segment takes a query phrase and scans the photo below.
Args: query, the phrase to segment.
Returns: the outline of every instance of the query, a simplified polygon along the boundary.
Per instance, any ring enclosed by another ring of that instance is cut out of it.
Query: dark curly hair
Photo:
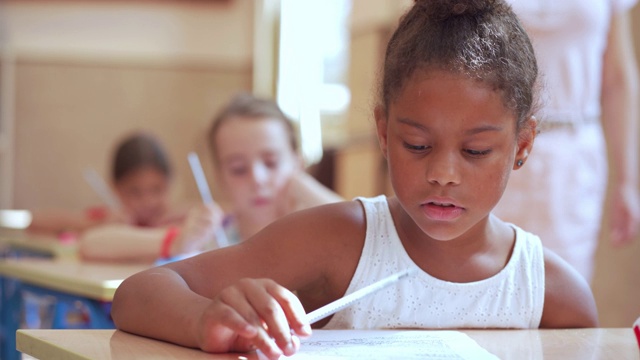
[[[417,0],[412,7],[401,19],[387,46],[381,78],[380,93],[380,102],[386,112],[391,101],[397,96],[409,77],[418,69],[438,69],[457,73],[474,78],[501,92],[506,107],[512,110],[517,118],[517,129],[533,113],[537,99],[537,88],[538,68],[533,48],[529,38],[511,7],[502,0]]]

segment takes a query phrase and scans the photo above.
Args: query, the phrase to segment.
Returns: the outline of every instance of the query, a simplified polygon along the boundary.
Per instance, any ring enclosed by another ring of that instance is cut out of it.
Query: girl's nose
[[[264,164],[257,163],[252,165],[251,171],[251,175],[253,183],[257,185],[261,185],[267,182],[268,180],[268,170]]]
[[[149,191],[144,194],[144,195],[141,202],[142,206],[146,209],[152,209],[156,208],[161,201],[161,198],[155,192]]]
[[[460,160],[457,154],[450,152],[433,152],[428,158],[426,173],[427,180],[429,183],[438,184],[442,186],[449,185],[455,185],[459,184],[461,179],[460,168]]]

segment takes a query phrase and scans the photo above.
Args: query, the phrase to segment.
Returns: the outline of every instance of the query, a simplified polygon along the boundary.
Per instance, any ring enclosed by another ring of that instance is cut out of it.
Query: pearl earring
[[[519,168],[520,167],[523,166],[523,162],[524,163],[522,159],[519,159],[516,164]]]

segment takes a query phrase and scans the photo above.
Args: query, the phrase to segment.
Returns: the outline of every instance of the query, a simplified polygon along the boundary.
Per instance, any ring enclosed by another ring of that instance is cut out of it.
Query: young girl
[[[35,212],[28,230],[36,232],[48,232],[52,233],[71,232],[79,233],[94,226],[113,222],[126,223],[139,226],[152,227],[178,223],[183,220],[184,214],[172,213],[169,208],[169,190],[172,173],[170,164],[164,148],[156,137],[148,133],[142,132],[136,132],[126,137],[119,142],[114,152],[112,167],[112,187],[115,193],[116,200],[122,207],[118,209],[111,209],[105,206],[98,206],[90,208],[83,213],[75,213],[62,210]]]
[[[122,141],[115,152],[113,167],[113,181],[115,190],[123,208],[126,220],[118,222],[106,221],[99,226],[94,226],[81,234],[79,252],[83,260],[152,263],[159,258],[167,258],[189,254],[202,250],[207,244],[207,238],[212,237],[214,225],[220,221],[203,206],[197,206],[188,211],[169,208],[170,185],[172,173],[168,158],[158,139],[147,133],[135,133]]]
[[[226,107],[220,111],[213,121],[208,137],[216,169],[222,181],[223,189],[230,199],[231,207],[227,212],[225,223],[226,232],[232,244],[248,238],[275,220],[291,212],[310,207],[343,200],[338,195],[326,188],[304,171],[303,163],[298,151],[294,127],[275,102],[245,93],[241,93],[234,97]]]
[[[314,325],[327,328],[534,328],[589,327],[598,325],[593,297],[586,282],[560,258],[542,247],[539,238],[493,216],[491,212],[501,196],[512,169],[522,167],[531,151],[537,126],[532,114],[537,67],[530,41],[510,7],[501,0],[468,1],[418,0],[402,20],[389,42],[385,58],[379,104],[375,110],[377,132],[383,154],[387,159],[395,197],[381,197],[331,204],[297,212],[276,221],[240,245],[207,253],[132,276],[118,288],[111,313],[119,329],[213,352],[246,351],[258,349],[271,359],[297,352],[300,337],[312,334],[304,312],[311,311],[401,269],[416,269],[413,275]]]
[[[150,133],[136,131],[119,142],[114,153],[112,169],[112,184],[117,202],[122,206],[118,209],[111,209],[104,206],[90,208],[84,213],[76,213],[59,210],[48,212],[35,212],[28,231],[58,234],[71,233],[78,237],[80,257],[87,260],[151,262],[157,258],[161,252],[163,241],[172,240],[172,245],[163,251],[168,254],[178,254],[198,248],[202,242],[201,238],[207,234],[207,228],[212,226],[209,219],[205,218],[195,210],[187,221],[185,211],[170,208],[170,187],[172,171],[168,157],[160,141]],[[178,225],[183,231],[177,230]]]

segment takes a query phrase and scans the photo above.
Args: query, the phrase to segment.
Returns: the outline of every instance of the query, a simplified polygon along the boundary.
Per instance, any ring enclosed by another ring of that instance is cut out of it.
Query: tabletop
[[[590,329],[536,330],[471,330],[449,331],[409,330],[376,330],[366,331],[344,330],[315,330],[313,336],[304,342],[299,353],[289,359],[340,359],[361,358],[363,354],[369,359],[397,358],[397,352],[401,353],[403,359],[427,358],[424,348],[431,346],[423,340],[409,343],[404,340],[419,338],[425,339],[433,335],[445,334],[466,337],[474,345],[486,349],[488,358],[513,359],[638,359],[640,355],[637,343],[631,328],[596,328]],[[89,359],[106,360],[129,359],[162,359],[253,360],[263,358],[256,353],[236,354],[208,354],[200,351],[115,330],[18,330],[17,335],[17,350],[40,359]],[[386,334],[389,339],[396,339],[395,356],[390,356],[382,347]],[[312,352],[313,346],[323,343],[316,340],[338,335],[341,341],[324,342],[325,347],[319,352]],[[455,357],[477,359],[484,350],[477,347],[472,357]],[[348,348],[360,350],[350,356]],[[418,354],[410,349],[424,349]],[[339,349],[348,349],[343,352]]]
[[[65,242],[52,236],[33,234],[28,233],[22,230],[10,230],[0,228],[0,247],[5,247],[43,254],[49,255],[55,257],[75,258],[77,254],[77,243],[69,241]]]
[[[14,278],[26,283],[44,288],[97,300],[111,301],[117,288],[124,279],[149,267],[150,265],[102,263],[91,263],[70,259],[26,259],[5,259],[0,261],[0,276]]]

